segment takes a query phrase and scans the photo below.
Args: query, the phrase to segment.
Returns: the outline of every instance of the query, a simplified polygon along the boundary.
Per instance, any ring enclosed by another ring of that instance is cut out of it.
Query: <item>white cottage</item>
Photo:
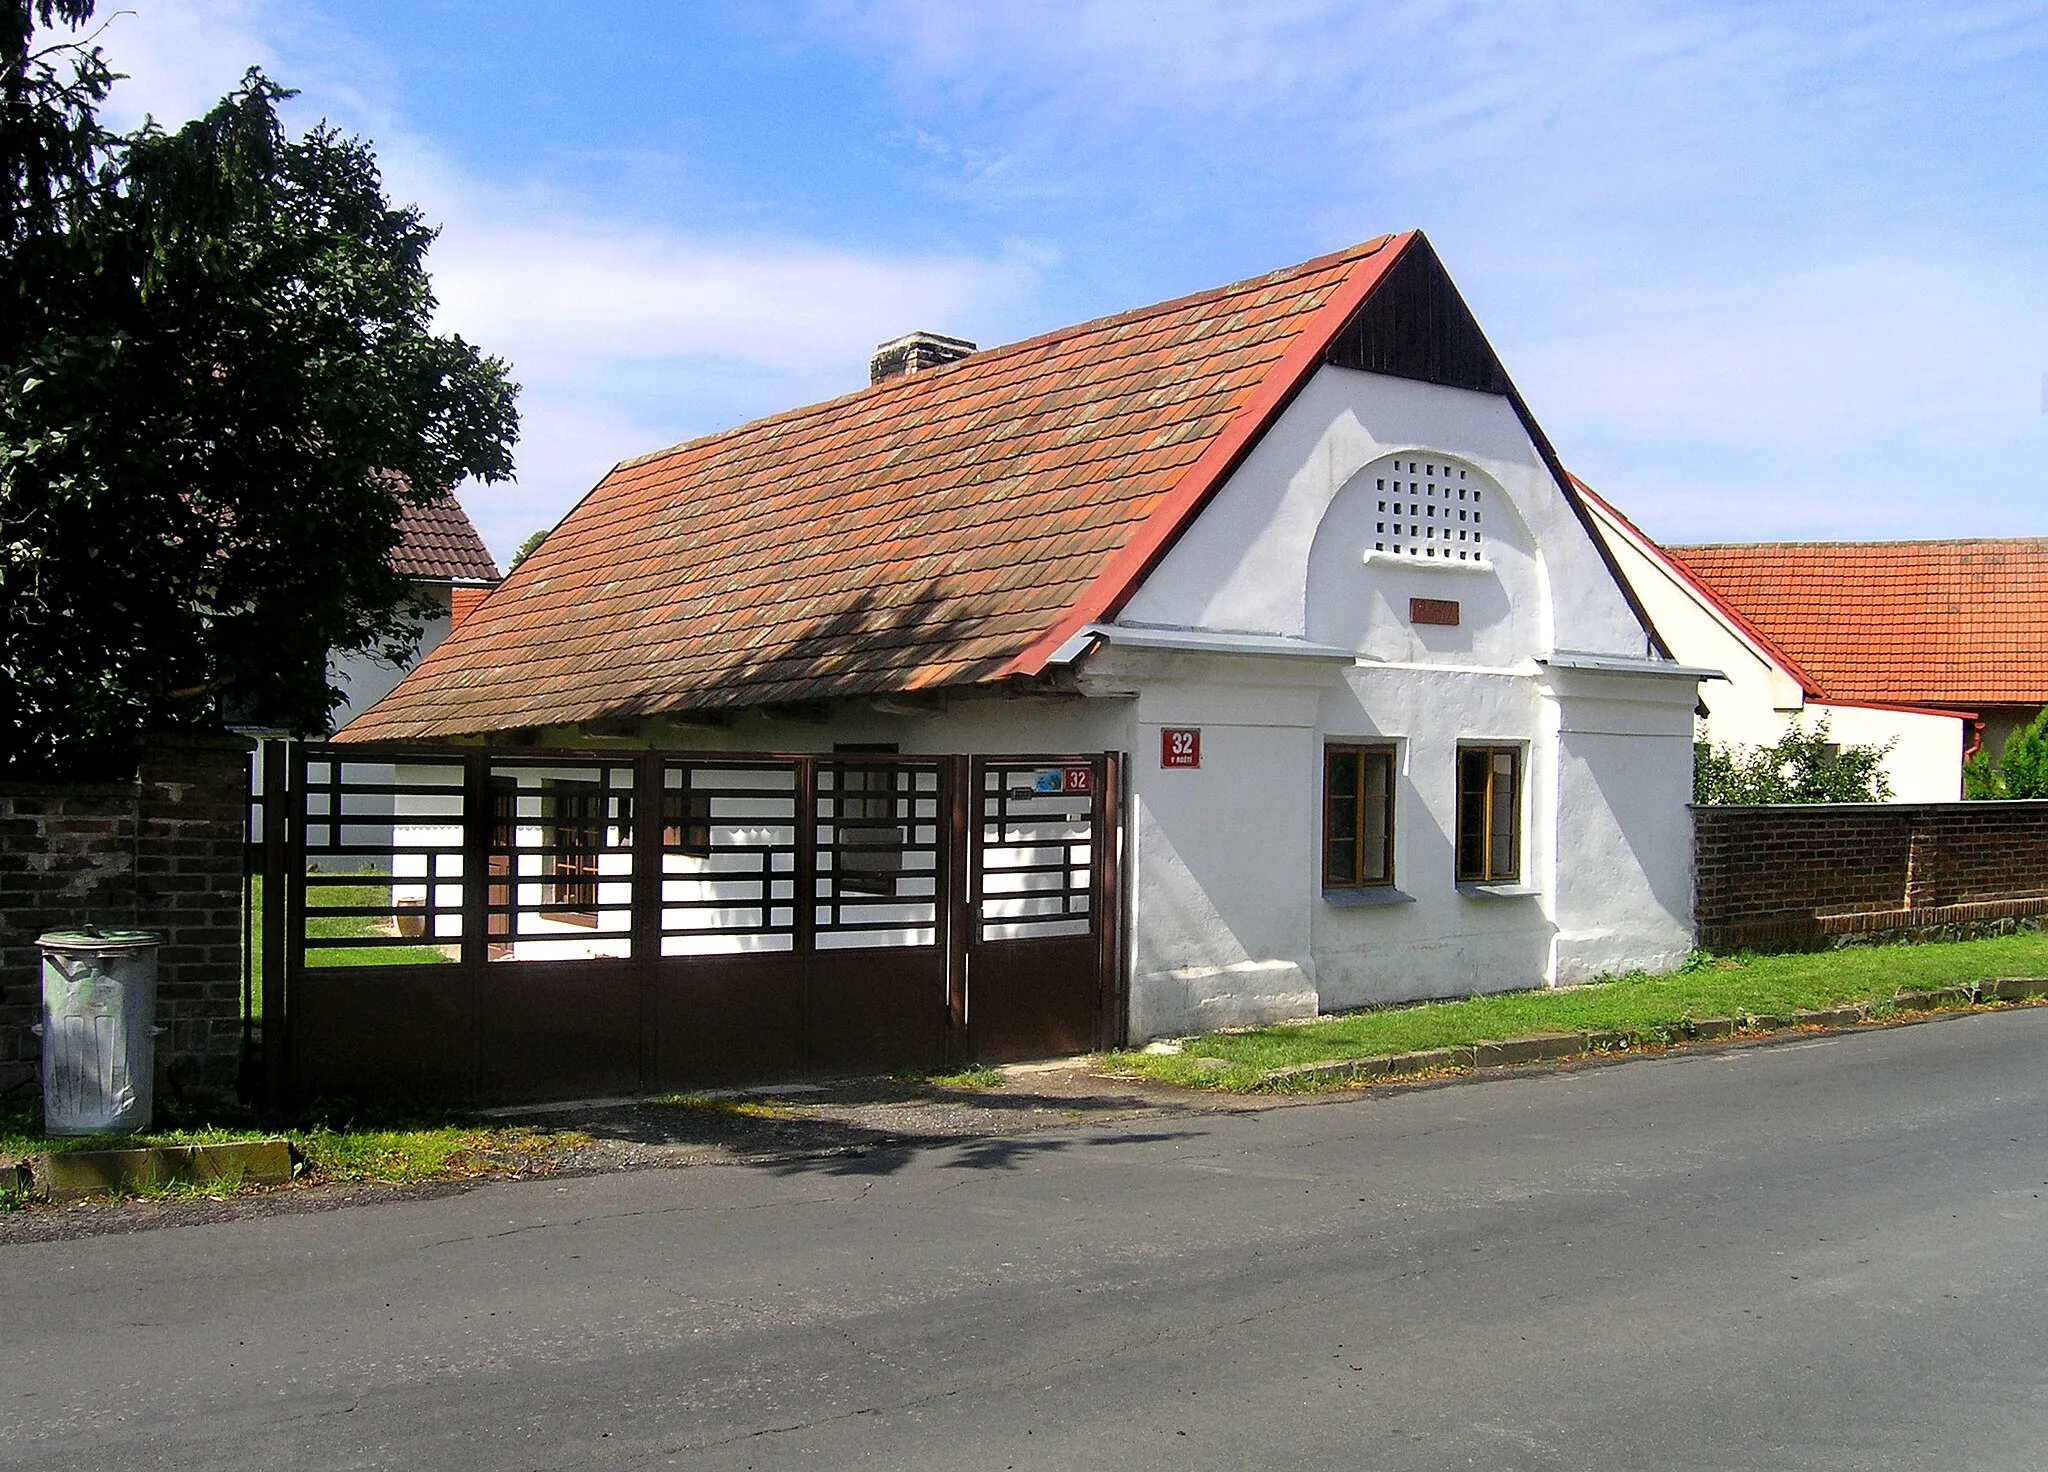
[[[1407,233],[1203,294],[988,350],[922,334],[883,347],[870,388],[619,465],[419,668],[339,739],[620,753],[1121,753],[1123,837],[1117,1028],[1126,1041],[1408,999],[1544,986],[1678,963],[1690,946],[1690,744],[1701,670],[1674,663],[1616,571],[1583,502],[1420,233]]]

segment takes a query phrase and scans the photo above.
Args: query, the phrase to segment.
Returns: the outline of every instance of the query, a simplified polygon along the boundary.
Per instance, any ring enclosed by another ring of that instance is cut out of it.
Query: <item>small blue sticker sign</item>
[[[1034,783],[1034,792],[1041,794],[1059,794],[1065,791],[1065,777],[1062,771],[1056,769],[1037,772]]]

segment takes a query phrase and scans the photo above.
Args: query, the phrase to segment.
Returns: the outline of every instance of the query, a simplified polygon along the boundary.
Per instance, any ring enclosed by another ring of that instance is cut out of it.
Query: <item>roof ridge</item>
[[[863,386],[833,397],[798,406],[618,461],[612,473],[711,445],[739,433],[792,422],[915,383],[928,383],[973,365],[977,368],[1084,333],[1102,331],[1281,283],[1373,255],[1398,237],[1391,232],[1292,266],[1281,267],[1217,287],[1055,328],[1014,342],[994,346],[934,368]]]
[[[1983,546],[2048,546],[2048,536],[2033,537],[1991,537],[1969,538],[1785,541],[1723,543],[1659,544],[1669,551],[1740,551],[1779,548],[1873,548]]]

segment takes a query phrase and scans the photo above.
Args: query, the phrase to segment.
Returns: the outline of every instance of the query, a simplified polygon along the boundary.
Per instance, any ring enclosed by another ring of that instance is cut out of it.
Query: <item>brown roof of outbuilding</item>
[[[1841,700],[1975,708],[1989,704],[2048,704],[2048,539],[1984,539],[1916,542],[1850,542],[1672,546],[1663,551],[1795,662],[1828,698]]]
[[[393,692],[347,727],[347,739],[417,739],[691,709],[710,710],[957,685],[1037,672],[1071,633],[1113,612],[1319,364],[1341,327],[1420,235],[1384,238],[1258,278],[1044,335],[619,464],[456,632]]]
[[[427,580],[477,581],[496,582],[501,577],[492,556],[455,498],[451,494],[427,506],[405,505],[400,519],[401,539],[392,556],[395,569],[406,577]]]

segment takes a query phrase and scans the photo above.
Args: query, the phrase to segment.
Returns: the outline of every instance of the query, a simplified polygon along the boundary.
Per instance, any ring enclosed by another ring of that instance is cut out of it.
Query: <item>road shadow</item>
[[[1194,1127],[1173,1131],[1121,1131],[1107,1134],[989,1137],[965,1140],[954,1138],[897,1139],[860,1152],[790,1158],[759,1164],[775,1176],[884,1177],[899,1173],[913,1162],[939,1150],[951,1153],[938,1163],[938,1169],[979,1172],[1008,1172],[1018,1170],[1032,1160],[1097,1148],[1200,1138],[1208,1132]]]

